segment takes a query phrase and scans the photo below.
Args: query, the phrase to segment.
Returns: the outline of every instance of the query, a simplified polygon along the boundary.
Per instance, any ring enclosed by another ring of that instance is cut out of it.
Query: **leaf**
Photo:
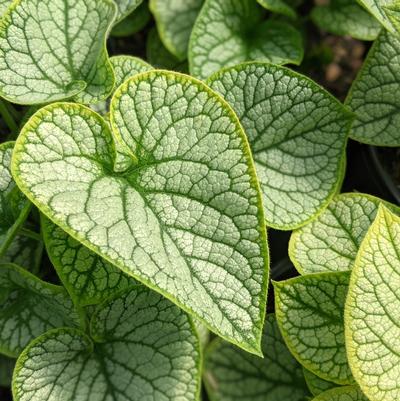
[[[385,29],[394,34],[399,33],[399,31],[387,13],[387,8],[393,5],[395,5],[397,0],[357,0],[360,4],[374,16],[385,28]]]
[[[100,303],[111,296],[133,284],[134,280],[122,273],[120,269],[105,260],[68,235],[67,233],[47,219],[42,217],[41,225],[48,255],[58,274],[62,282],[76,303],[82,306]]]
[[[128,79],[132,77],[137,74],[145,72],[153,69],[153,67],[149,64],[139,58],[130,56],[122,55],[110,57],[110,61],[112,66],[115,74],[115,90],[121,85]]]
[[[268,10],[272,11],[272,12],[284,15],[291,18],[295,18],[297,17],[297,13],[294,7],[295,6],[297,5],[298,1],[294,0],[284,1],[286,0],[257,0],[259,4]]]
[[[400,233],[400,218],[383,206],[380,207],[375,220],[364,239],[358,252],[351,277],[348,295],[345,310],[346,332],[346,344],[349,361],[354,377],[367,397],[375,401],[394,401],[400,398],[400,384],[398,380],[400,373],[399,341],[400,303],[399,298],[400,278],[400,249],[399,245]]]
[[[314,401],[370,401],[366,397],[360,390],[357,386],[346,386],[344,387],[340,387],[324,392],[312,400]]]
[[[134,11],[127,16],[114,26],[110,34],[115,37],[125,37],[130,36],[140,31],[150,22],[151,16],[148,6],[147,2],[142,2]]]
[[[6,253],[18,231],[25,221],[28,216],[31,207],[29,203],[19,190],[12,177],[10,168],[11,158],[14,146],[14,142],[5,142],[0,145],[0,258],[4,256]]]
[[[219,339],[214,340],[206,350],[205,355],[205,368],[204,379],[209,398],[216,401],[279,401],[283,400],[298,401],[303,401],[309,393],[303,375],[301,367],[287,349],[280,334],[274,315],[268,315],[264,330],[262,347],[264,355],[263,359],[247,353]]]
[[[165,48],[155,28],[150,30],[147,38],[146,47],[146,55],[148,60],[155,68],[164,69],[182,72],[187,72],[188,66],[186,61],[180,61]]]
[[[347,362],[344,333],[344,325],[343,318],[345,299],[347,293],[349,278],[349,272],[339,272],[333,273],[329,272],[302,276],[280,282],[274,282],[275,296],[275,307],[277,320],[283,337],[288,347],[299,362],[306,368],[323,379],[340,384],[348,384],[353,382],[351,372]]]
[[[2,16],[7,10],[13,2],[12,0],[0,0],[0,16]]]
[[[0,354],[0,387],[10,387],[13,371],[15,364],[15,359],[4,356]]]
[[[113,2],[109,0],[17,0],[7,11],[0,24],[0,95],[11,102],[23,104],[36,104],[50,102],[73,97],[78,102],[93,103],[107,98],[113,88],[114,78],[108,59],[105,43],[108,30],[114,18],[116,10]]]
[[[150,0],[150,9],[153,14],[156,21],[158,31],[161,39],[164,45],[178,60],[182,61],[186,59],[190,35],[197,17],[203,4],[204,0]]]
[[[302,37],[297,30],[285,22],[273,20],[264,21],[264,10],[253,1],[243,0],[206,0],[192,31],[189,47],[189,67],[192,75],[204,79],[220,69],[247,61],[256,60],[268,61],[277,64],[293,63],[299,65],[303,57]]]
[[[289,255],[292,262],[298,271],[303,274],[331,271],[347,271],[352,269],[359,248],[364,237],[375,218],[379,206],[382,202],[381,199],[366,194],[354,193],[339,194],[329,203],[327,208],[314,220],[305,226],[292,233],[289,245]],[[394,211],[400,211],[396,206],[383,202]]]
[[[348,35],[361,40],[375,40],[381,30],[381,26],[376,19],[357,3],[352,0],[332,0],[330,4],[322,5],[313,8],[311,14],[311,18],[316,25],[323,30],[338,35]]]
[[[119,22],[130,14],[140,6],[143,1],[144,0],[114,0],[117,6],[117,12],[116,19],[114,22],[115,24]]]
[[[20,187],[42,212],[68,233],[104,258],[195,315],[216,333],[251,352],[259,353],[265,306],[268,275],[268,254],[261,198],[249,149],[243,131],[234,113],[222,99],[201,82],[187,76],[161,71],[152,71],[134,76],[118,89],[111,102],[111,124],[116,138],[135,161],[134,167],[122,174],[113,173],[115,154],[109,127],[99,115],[80,105],[60,104],[47,106],[35,114],[21,132],[14,153],[13,172]]]
[[[399,110],[400,104],[397,94],[400,89],[400,39],[383,31],[374,43],[357,77],[353,82],[345,103],[357,115],[350,133],[350,137],[360,142],[378,146],[400,146],[400,114]]]
[[[247,63],[219,71],[208,79],[208,84],[228,101],[236,112],[248,136],[263,194],[265,214],[268,225],[275,228],[288,230],[304,225],[329,202],[339,188],[344,173],[345,147],[352,118],[345,108],[334,98],[311,80],[285,68],[263,63]]]
[[[327,381],[321,378],[310,371],[304,368],[303,369],[305,380],[309,389],[313,395],[314,396],[316,396],[324,392],[333,388],[337,388],[338,385],[335,383]]]
[[[71,300],[62,287],[46,283],[19,266],[11,264],[0,264],[0,352],[11,357],[16,357],[30,341],[51,328],[66,326],[78,326],[82,320],[80,313],[75,309]]]
[[[18,360],[13,381],[14,401],[58,401],[83,400],[99,401],[108,400],[118,401],[165,400],[182,400],[189,401],[198,399],[200,383],[200,353],[198,341],[192,324],[186,314],[159,295],[142,287],[136,287],[101,305],[92,318],[90,328],[90,337],[77,329],[65,328],[49,331],[31,343],[24,351]]]

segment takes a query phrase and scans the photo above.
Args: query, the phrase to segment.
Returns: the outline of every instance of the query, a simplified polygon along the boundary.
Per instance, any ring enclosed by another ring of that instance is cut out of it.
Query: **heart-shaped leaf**
[[[390,11],[390,6],[395,5],[397,0],[356,0],[366,9],[391,33],[395,34],[400,32],[397,26],[393,22]]]
[[[294,7],[301,1],[297,0],[257,0],[259,4],[268,10],[272,11],[272,12],[284,15],[291,18],[295,18],[298,16]]]
[[[0,352],[15,358],[29,342],[49,329],[65,326],[78,326],[81,322],[81,317],[79,313],[74,307],[64,288],[44,282],[25,270],[16,265],[10,264],[0,264]]]
[[[355,262],[351,277],[345,311],[346,331],[346,344],[349,361],[354,377],[364,393],[372,400],[383,401],[395,401],[400,399],[400,350],[399,346],[400,332],[400,302],[399,298],[400,284],[400,218],[392,213],[385,206],[380,206],[378,213],[362,243]]]
[[[52,330],[39,337],[28,346],[18,359],[13,380],[14,401],[60,401],[83,400],[97,401],[110,400],[115,401],[172,400],[193,401],[198,399],[200,383],[200,353],[198,340],[191,322],[184,312],[159,295],[142,287],[136,287],[101,305],[92,318],[90,328],[90,336],[76,329],[66,328]]]
[[[125,274],[119,269],[99,256],[71,237],[67,233],[47,219],[43,217],[41,226],[48,255],[60,278],[74,300],[79,304],[83,306],[99,303],[114,294],[126,288],[134,283],[133,279]]]
[[[334,273],[322,273],[303,276],[281,282],[274,282],[275,294],[275,305],[277,320],[284,339],[292,353],[302,365],[315,374],[326,380],[341,384],[348,384],[353,382],[352,376],[346,355],[343,318],[345,299],[348,290],[349,272],[336,272]]]
[[[308,387],[314,397],[329,390],[333,388],[337,388],[338,384],[328,381],[325,380],[316,375],[303,367],[304,376]]]
[[[189,45],[189,65],[191,73],[199,78],[204,79],[220,69],[247,61],[256,60],[262,60],[280,64],[291,63],[299,65],[303,57],[303,51],[302,38],[299,32],[289,24],[281,21],[264,19],[264,11],[255,1],[241,0],[206,0],[194,26]]]
[[[264,331],[262,347],[264,355],[263,359],[242,351],[225,342],[218,339],[213,341],[206,350],[205,357],[204,376],[206,388],[210,399],[218,401],[275,401],[279,400],[303,401],[309,393],[303,375],[301,367],[287,349],[277,326],[274,315],[267,315]]]
[[[264,205],[267,224],[278,229],[293,229],[306,223],[328,203],[340,186],[344,172],[345,148],[352,117],[338,101],[311,80],[288,69],[264,63],[253,62],[243,64],[217,72],[207,81],[211,88],[219,92],[232,106],[239,118],[249,139],[264,198]]]
[[[398,95],[400,88],[400,38],[383,31],[378,37],[370,50],[361,70],[353,83],[345,103],[357,115],[350,133],[351,138],[361,142],[379,146],[400,146],[400,101]]]
[[[74,97],[75,100],[85,103],[92,103],[105,99],[111,92],[114,82],[113,72],[108,59],[105,43],[107,33],[116,13],[116,7],[111,0],[20,0],[14,2],[2,19],[0,25],[0,95],[14,103],[33,104],[49,102]]]
[[[35,114],[23,129],[18,139],[13,160],[13,174],[21,188],[41,211],[76,239],[126,272],[175,302],[185,310],[194,314],[216,333],[252,352],[259,353],[265,306],[268,275],[268,254],[261,198],[249,148],[243,131],[233,111],[221,98],[201,82],[183,75],[161,71],[152,71],[134,76],[117,90],[111,104],[111,123],[115,137],[136,162],[126,173],[114,173],[115,152],[112,136],[106,123],[99,115],[80,105],[60,104],[47,106]]]
[[[363,8],[354,1],[344,0],[332,0],[329,4],[324,4],[314,7],[311,13],[311,17],[314,23],[323,30],[339,35],[349,35],[356,39],[365,40],[375,40],[381,30],[381,26],[377,20]]]
[[[375,218],[378,208],[382,201],[378,198],[366,194],[356,193],[339,194],[331,201],[326,209],[314,220],[305,226],[293,232],[289,243],[289,255],[296,269],[302,274],[331,271],[347,271],[352,269],[359,248],[364,237]],[[386,206],[400,214],[400,208],[383,201]]]
[[[322,393],[311,401],[370,401],[361,391],[357,386],[343,386],[345,387],[340,387],[332,389]]]
[[[196,19],[203,4],[204,0],[150,0],[150,8],[155,18],[160,37],[166,48],[181,61],[185,60],[187,56],[188,45],[191,32]]]

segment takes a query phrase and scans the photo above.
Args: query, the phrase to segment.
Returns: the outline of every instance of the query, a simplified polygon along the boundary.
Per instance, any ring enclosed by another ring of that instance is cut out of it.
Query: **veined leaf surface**
[[[126,272],[167,297],[189,312],[194,314],[216,333],[251,352],[259,353],[265,308],[268,274],[268,253],[261,197],[249,149],[242,129],[233,111],[221,98],[202,83],[184,75],[162,71],[151,71],[134,76],[117,90],[111,103],[111,125],[117,140],[135,161],[134,167],[121,174],[114,172],[115,151],[112,136],[108,126],[100,116],[81,105],[59,104],[47,106],[34,115],[19,135],[13,162],[13,172],[20,187],[44,214],[85,245]]]
[[[333,388],[337,388],[338,384],[328,381],[325,380],[316,375],[307,369],[303,367],[303,369],[305,380],[309,389],[313,395],[314,396],[316,396],[329,390]]]
[[[259,4],[268,10],[272,11],[272,12],[284,15],[291,18],[296,18],[297,16],[296,10],[295,10],[294,6],[298,4],[300,2],[297,0],[257,0]]]
[[[206,0],[196,21],[191,35],[189,47],[189,65],[191,73],[201,79],[207,78],[221,68],[230,66],[251,60],[266,61],[278,64],[284,64],[288,63],[299,64],[303,57],[303,47],[301,35],[295,28],[285,22],[274,20],[263,20],[264,11],[255,1],[241,0]]]
[[[399,34],[400,30],[393,21],[391,15],[391,10],[390,12],[391,7],[399,4],[397,0],[357,0],[361,5],[365,7],[388,31],[394,34]]]
[[[130,36],[140,31],[148,24],[151,19],[151,14],[147,2],[142,2],[136,9],[124,18],[114,26],[110,34],[115,37],[125,37]]]
[[[346,386],[342,387],[339,387],[325,392],[316,397],[311,401],[370,401],[360,390],[358,386]]]
[[[143,1],[144,0],[114,0],[117,6],[117,14],[116,18],[115,23],[117,23],[134,11],[136,8],[140,6]]]
[[[286,281],[274,283],[276,312],[277,320],[285,342],[293,354],[303,366],[315,374],[326,380],[341,384],[351,384],[353,380],[346,354],[343,319],[345,299],[348,290],[349,272],[338,272],[336,273],[321,273],[297,277]]]
[[[228,101],[236,112],[244,128],[250,143],[263,194],[265,214],[268,225],[278,229],[292,229],[304,224],[326,205],[338,189],[344,173],[345,149],[351,116],[340,103],[311,80],[285,68],[265,63],[252,62],[243,64],[222,70],[209,78],[207,83]]]
[[[374,222],[371,226],[360,247],[352,272],[345,311],[346,344],[349,361],[354,377],[367,397],[374,401],[397,401],[400,397],[400,347],[399,343],[400,335],[400,303],[399,299],[400,283],[400,218],[392,213],[385,207],[381,206]]]
[[[114,78],[105,47],[106,36],[116,13],[116,5],[111,0],[16,0],[3,17],[0,24],[0,95],[14,103],[29,104],[39,104],[73,97],[77,101],[85,103],[93,103],[107,98],[113,88]]]
[[[200,383],[200,353],[198,340],[191,322],[185,313],[158,294],[143,287],[136,287],[101,305],[92,318],[90,328],[90,336],[76,329],[64,328],[49,331],[32,342],[24,351],[18,359],[13,380],[13,393],[16,401],[43,401],[44,397],[48,401],[90,400],[95,401],[111,400],[116,401],[171,400],[194,401],[198,399]]]

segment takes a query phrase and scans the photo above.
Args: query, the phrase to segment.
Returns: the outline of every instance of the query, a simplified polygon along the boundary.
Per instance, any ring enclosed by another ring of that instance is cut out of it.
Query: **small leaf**
[[[297,270],[302,274],[331,271],[347,271],[352,269],[358,250],[364,237],[375,218],[378,208],[382,201],[378,198],[366,194],[354,193],[339,194],[331,201],[326,209],[314,220],[305,226],[292,233],[289,246],[289,255]],[[384,201],[384,204],[400,214],[400,209]]]
[[[156,68],[171,70],[175,71],[184,72],[184,73],[188,71],[188,66],[186,61],[181,61],[179,60],[165,48],[155,28],[150,30],[147,38],[146,47],[146,55],[149,62]]]
[[[214,340],[206,350],[205,357],[205,369],[204,378],[209,398],[218,401],[298,401],[303,401],[309,393],[303,375],[301,367],[286,348],[273,315],[268,315],[264,330],[262,347],[264,355],[263,359],[247,353],[219,339]]]
[[[30,273],[16,265],[10,264],[1,264],[0,270],[0,352],[12,357],[16,357],[30,341],[51,328],[66,326],[78,326],[81,322],[81,317],[63,288],[42,281]]]
[[[336,273],[321,273],[298,277],[281,282],[274,282],[275,294],[275,305],[277,320],[284,339],[288,347],[301,364],[306,368],[323,379],[340,384],[351,384],[353,380],[347,361],[345,345],[343,316],[345,300],[349,281],[349,272],[338,272]]]
[[[0,387],[10,387],[12,378],[12,376],[15,364],[15,359],[4,356],[0,354]]]
[[[399,30],[388,15],[387,12],[387,7],[396,4],[396,0],[356,0],[367,10],[390,32],[394,34],[398,34]]]
[[[353,83],[346,100],[346,104],[357,115],[349,135],[355,140],[377,146],[400,146],[400,103],[398,95],[400,88],[400,38],[383,31],[374,43],[357,77]]]
[[[131,13],[114,26],[110,34],[115,37],[125,37],[133,35],[141,30],[150,22],[151,16],[148,6],[147,2],[143,2]]]
[[[140,6],[143,1],[144,0],[114,0],[117,6],[117,12],[116,19],[113,23],[117,23],[130,14]]]
[[[340,387],[332,389],[321,394],[311,401],[369,401],[367,397],[363,394],[357,386],[347,386],[343,387]]]
[[[198,341],[192,324],[186,314],[159,295],[142,287],[136,287],[103,304],[92,317],[90,334],[91,338],[82,332],[71,328],[63,328],[50,331],[39,337],[28,346],[18,359],[13,381],[14,401],[60,401],[83,400],[97,401],[110,400],[114,401],[173,400],[192,401],[198,399],[200,383],[200,354]]]
[[[13,172],[20,187],[43,213],[73,237],[132,276],[169,298],[190,313],[194,314],[216,333],[251,352],[259,353],[265,306],[268,275],[268,254],[261,198],[250,153],[243,130],[230,107],[204,84],[187,76],[163,71],[152,71],[134,76],[117,90],[111,104],[111,124],[116,138],[135,161],[135,166],[122,174],[113,173],[115,157],[113,140],[107,124],[99,115],[78,104],[58,104],[47,106],[36,113],[21,132],[14,153]]]
[[[351,0],[333,0],[328,4],[314,7],[311,13],[311,18],[316,25],[323,30],[338,35],[348,35],[361,40],[375,40],[381,30],[381,26],[376,19],[357,3]]]
[[[247,61],[256,60],[266,61],[278,64],[283,64],[287,63],[300,64],[303,57],[302,37],[297,30],[285,22],[273,20],[265,21],[263,9],[254,1],[242,0],[206,0],[194,26],[189,45],[189,65],[191,73],[199,78],[204,79],[220,69]]]
[[[13,3],[2,19],[0,25],[0,95],[12,102],[24,104],[36,104],[74,97],[78,102],[93,103],[107,98],[113,88],[114,78],[105,47],[105,39],[116,12],[115,5],[110,0],[21,0]]]
[[[378,213],[374,222],[371,226],[361,245],[353,268],[345,310],[346,332],[346,344],[349,361],[354,377],[367,397],[375,401],[397,401],[400,397],[400,356],[399,345],[400,303],[399,299],[400,279],[400,218],[392,213],[385,206],[380,206]]]
[[[274,228],[289,230],[305,224],[328,203],[338,189],[344,173],[345,148],[352,117],[338,101],[311,80],[285,68],[263,63],[252,62],[222,70],[209,78],[208,84],[228,101],[236,112],[245,130],[251,146],[259,179],[263,193],[265,213],[267,224]]]
[[[47,219],[43,217],[41,223],[45,243],[48,255],[60,278],[74,300],[79,304],[83,306],[100,303],[114,294],[126,288],[134,283],[133,279],[127,276],[118,268],[105,260],[68,235],[67,233]]]
[[[295,18],[298,16],[294,7],[300,2],[296,0],[257,0],[259,4],[268,10],[269,10],[275,13],[281,14],[291,18]]]
[[[189,39],[195,21],[203,4],[204,0],[150,0],[150,8],[155,18],[160,37],[164,45],[178,60],[182,61],[187,58],[187,54]]]
[[[324,392],[333,388],[337,388],[338,386],[337,384],[323,379],[303,367],[304,376],[308,387],[314,397]]]

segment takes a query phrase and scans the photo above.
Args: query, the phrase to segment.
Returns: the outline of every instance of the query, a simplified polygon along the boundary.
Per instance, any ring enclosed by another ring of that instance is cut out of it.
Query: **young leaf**
[[[40,210],[76,239],[126,272],[175,302],[185,310],[194,314],[216,333],[252,352],[259,353],[265,306],[268,275],[268,252],[261,198],[251,157],[244,133],[233,111],[221,98],[202,83],[184,75],[159,71],[151,71],[133,77],[118,89],[111,102],[111,124],[116,138],[135,160],[135,166],[122,174],[113,173],[115,154],[109,127],[99,115],[80,105],[70,104],[50,105],[37,112],[22,130],[14,152],[13,171],[19,185]]]
[[[393,22],[391,17],[390,6],[396,4],[396,0],[357,0],[360,4],[374,16],[385,28],[387,30],[393,34],[398,34],[400,31],[397,26]]]
[[[348,384],[354,382],[347,361],[345,346],[343,317],[345,300],[349,281],[349,272],[338,272],[336,273],[321,273],[298,277],[282,282],[274,282],[276,317],[284,339],[288,347],[301,364],[313,373],[326,380],[341,384]]]
[[[0,258],[4,256],[6,253],[18,231],[25,221],[28,216],[31,207],[30,204],[21,193],[15,183],[12,177],[10,168],[12,154],[14,146],[14,142],[5,142],[0,145],[0,188]]]
[[[303,401],[309,393],[303,375],[301,367],[286,348],[276,323],[274,315],[268,315],[264,330],[262,347],[264,355],[263,359],[246,353],[219,339],[214,340],[206,350],[205,357],[205,368],[204,378],[207,391],[210,399],[220,401],[275,401],[280,400]]]
[[[66,326],[79,326],[81,318],[67,294],[63,288],[42,281],[30,273],[16,265],[10,264],[1,264],[0,270],[0,352],[11,357],[16,357],[30,341],[51,328]]]
[[[208,84],[217,91],[232,105],[246,132],[252,149],[258,175],[263,193],[265,213],[268,225],[280,229],[293,229],[306,223],[327,204],[339,187],[344,173],[345,147],[352,118],[345,108],[334,98],[311,80],[283,67],[254,62],[243,64],[220,71],[209,78]]]
[[[354,377],[364,393],[372,400],[383,401],[397,401],[400,397],[400,361],[399,344],[400,304],[399,298],[400,280],[400,218],[392,213],[384,206],[380,206],[378,213],[359,249],[351,277],[345,312],[346,344],[349,361]]]
[[[361,70],[353,83],[345,103],[357,115],[350,134],[351,138],[361,142],[379,146],[400,146],[400,102],[397,95],[400,89],[400,38],[383,31],[378,37],[370,50]]]
[[[67,233],[47,219],[42,217],[41,225],[48,255],[58,274],[61,280],[73,299],[79,304],[83,306],[99,303],[114,294],[126,288],[134,283],[133,279],[127,276],[119,269],[96,254],[68,235]]]
[[[375,218],[378,208],[382,201],[378,198],[366,194],[354,193],[339,194],[331,201],[326,209],[312,222],[292,233],[289,245],[289,256],[296,269],[302,274],[331,271],[346,271],[351,270],[359,248],[364,237]],[[400,209],[384,201],[388,207],[400,214]]]
[[[343,386],[345,387],[340,387],[332,389],[323,393],[322,393],[311,401],[369,401],[367,397],[363,394],[357,386]]]
[[[241,0],[206,0],[194,26],[189,45],[189,67],[192,74],[202,79],[206,78],[219,69],[252,60],[261,60],[281,64],[289,63],[300,64],[303,57],[303,48],[301,34],[290,25],[282,21],[270,20],[265,21],[263,10],[255,1]]]
[[[316,375],[303,367],[303,371],[306,383],[313,396],[316,396],[324,392],[333,388],[337,388],[338,384],[328,381],[325,380]]]
[[[300,2],[296,0],[257,0],[259,4],[268,10],[272,11],[272,12],[284,15],[291,18],[296,18],[297,16],[296,10],[295,10],[294,6],[295,6]]]
[[[0,387],[10,387],[12,378],[12,376],[15,364],[15,359],[4,356],[0,354]]]
[[[63,328],[50,331],[39,337],[28,346],[18,359],[13,380],[14,401],[62,401],[81,400],[102,401],[182,400],[189,401],[198,399],[200,380],[200,353],[198,340],[191,322],[185,313],[159,295],[142,287],[136,287],[109,301],[100,307],[92,318],[90,329],[91,338],[79,330],[68,328]]]
[[[204,0],[150,0],[150,8],[155,18],[160,37],[164,45],[178,60],[182,61],[187,58],[187,54],[189,39],[194,24]]]
[[[356,39],[365,40],[375,40],[381,30],[381,26],[376,19],[358,4],[354,1],[344,0],[333,0],[328,4],[314,7],[311,13],[311,17],[314,23],[323,30],[339,35],[349,35]]]
[[[130,36],[140,31],[150,22],[151,16],[147,2],[143,2],[131,13],[114,26],[111,32],[111,36],[118,37],[125,37]]]
[[[105,99],[113,89],[114,79],[105,46],[106,35],[115,15],[116,7],[111,0],[17,0],[10,7],[0,22],[0,95],[14,103],[33,104],[49,102],[74,97],[75,100],[86,103],[92,103]]]
[[[149,33],[147,38],[146,47],[146,52],[147,60],[156,68],[164,69],[182,72],[188,72],[188,66],[186,61],[180,61],[172,54],[166,49],[161,40],[156,29],[154,27]]]
[[[117,12],[116,19],[113,23],[117,23],[134,11],[134,10],[140,6],[143,1],[144,0],[114,0],[117,6]]]

